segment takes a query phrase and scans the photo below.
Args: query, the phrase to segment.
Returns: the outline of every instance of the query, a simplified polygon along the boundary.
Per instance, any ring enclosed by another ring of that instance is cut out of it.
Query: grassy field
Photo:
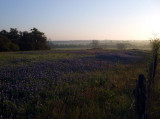
[[[150,54],[149,51],[135,50],[118,51],[116,50],[53,50],[49,51],[42,51],[20,52],[0,52],[0,98],[0,116],[5,119],[11,118],[22,119],[31,119],[35,118],[40,119],[122,119],[124,118],[134,99],[133,91],[139,74],[143,74],[147,77],[148,76],[149,62],[149,58]],[[156,119],[160,118],[160,83],[158,79],[160,78],[160,66],[158,66],[155,85],[152,91],[153,95],[152,98],[152,105],[149,113],[151,119]],[[129,119],[133,119],[135,116],[135,110],[133,106],[129,114]]]

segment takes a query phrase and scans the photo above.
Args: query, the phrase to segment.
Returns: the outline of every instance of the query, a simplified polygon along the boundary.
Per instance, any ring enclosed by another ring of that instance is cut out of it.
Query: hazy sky
[[[47,37],[53,40],[80,40],[97,39],[101,40],[105,39],[120,40],[142,40],[149,39],[152,33],[160,33],[160,0],[0,0],[0,30],[4,29],[9,30],[9,28],[18,28],[18,30],[29,30],[34,27],[38,28],[41,31],[45,33]]]

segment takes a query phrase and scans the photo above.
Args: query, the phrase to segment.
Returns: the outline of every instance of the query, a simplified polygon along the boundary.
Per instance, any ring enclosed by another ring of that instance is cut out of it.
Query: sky
[[[28,31],[32,28],[35,27],[41,31],[44,32],[48,39],[53,40],[90,40],[94,39],[101,40],[107,39],[114,40],[147,40],[152,37],[152,34],[160,34],[160,0],[0,0],[0,30],[4,29],[8,30],[11,28],[16,28],[22,31]]]

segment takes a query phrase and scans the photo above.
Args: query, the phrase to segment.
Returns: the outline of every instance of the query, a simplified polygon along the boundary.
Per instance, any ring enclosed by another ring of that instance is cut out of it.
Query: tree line
[[[47,43],[47,38],[44,33],[39,31],[38,29],[34,28],[29,31],[30,32],[26,31],[19,31],[15,28],[10,28],[10,31],[9,32],[5,30],[0,31],[0,51],[22,51],[39,50],[49,50],[50,48],[48,44]]]

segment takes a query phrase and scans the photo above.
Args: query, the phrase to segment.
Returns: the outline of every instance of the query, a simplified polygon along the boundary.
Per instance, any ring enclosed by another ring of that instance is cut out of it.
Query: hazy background
[[[4,29],[8,30],[11,28],[18,28],[18,30],[28,30],[34,27],[38,28],[38,29],[46,34],[46,36],[52,40],[88,40],[95,39],[102,40],[106,39],[115,40],[148,40],[153,32],[158,34],[160,31],[160,0],[0,0],[0,30]]]

